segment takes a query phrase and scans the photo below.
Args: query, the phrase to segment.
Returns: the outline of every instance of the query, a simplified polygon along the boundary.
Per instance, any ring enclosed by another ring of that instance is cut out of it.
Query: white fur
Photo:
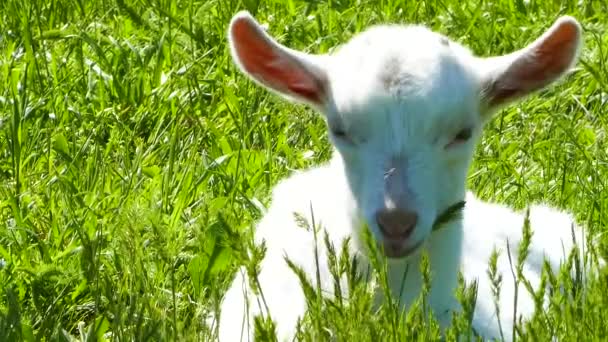
[[[501,323],[507,340],[511,339],[513,288],[505,245],[507,239],[515,252],[521,236],[522,215],[500,206],[481,202],[465,192],[465,180],[476,141],[486,120],[498,106],[545,86],[563,74],[575,60],[580,38],[580,28],[573,18],[562,18],[539,40],[515,54],[492,59],[473,57],[466,48],[422,27],[378,26],[361,33],[332,55],[314,56],[287,49],[265,34],[247,13],[238,13],[230,24],[231,50],[236,63],[255,81],[282,95],[308,103],[325,115],[331,131],[344,130],[346,138],[330,134],[336,150],[331,162],[323,166],[293,175],[275,187],[270,209],[256,228],[256,243],[266,242],[267,254],[262,263],[259,281],[270,313],[277,325],[280,340],[291,339],[297,320],[306,308],[299,281],[283,260],[286,254],[314,280],[316,274],[312,234],[296,225],[293,213],[297,212],[309,218],[312,209],[315,220],[328,230],[331,240],[339,246],[344,238],[350,237],[352,252],[364,255],[360,235],[364,222],[380,245],[385,238],[375,219],[376,212],[387,209],[408,209],[419,215],[414,230],[401,246],[403,250],[422,242],[417,252],[388,260],[391,289],[406,307],[419,295],[421,287],[419,266],[421,248],[428,251],[432,276],[429,303],[443,327],[448,325],[452,311],[459,307],[453,296],[458,270],[462,269],[467,280],[479,280],[479,288],[474,327],[486,337],[500,337],[486,270],[489,256],[495,246],[503,250],[498,265],[504,279],[501,300]],[[545,207],[534,207],[530,215],[535,233],[525,271],[533,285],[537,285],[544,255],[555,268],[572,247],[571,220],[569,216]],[[240,271],[226,295],[221,310],[219,336],[221,341],[247,340],[252,332],[251,319],[260,312],[261,302],[249,290],[244,272]],[[567,63],[551,74],[538,72],[538,80],[519,79],[513,70],[535,72],[538,64],[536,47],[555,32],[571,40],[570,45],[549,50]],[[463,219],[453,221],[440,230],[432,233],[433,222],[444,209],[466,197],[467,203]],[[522,289],[517,312],[528,316],[534,309],[530,297]],[[325,263],[321,261],[320,270],[323,291],[332,294],[332,279]],[[470,129],[473,137],[454,143],[454,137],[463,129]],[[399,293],[403,271],[410,265],[403,293]],[[506,87],[514,87],[520,91],[505,98],[501,92]],[[325,260],[326,251],[320,243],[320,260]],[[388,169],[394,173],[390,184],[385,175]],[[563,27],[577,31],[570,37]],[[259,59],[269,51],[269,61]]]

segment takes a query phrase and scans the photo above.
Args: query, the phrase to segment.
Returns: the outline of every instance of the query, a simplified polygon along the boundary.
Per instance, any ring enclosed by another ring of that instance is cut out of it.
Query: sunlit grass
[[[68,340],[87,336],[121,340],[207,340],[210,332],[204,319],[214,310],[235,270],[243,261],[251,229],[262,213],[272,186],[289,172],[325,161],[331,154],[323,121],[313,111],[284,101],[261,90],[237,72],[230,59],[225,39],[227,24],[236,10],[249,9],[284,44],[311,52],[325,52],[371,24],[388,22],[423,23],[458,40],[482,55],[507,53],[530,42],[562,14],[574,15],[584,23],[585,45],[577,70],[562,83],[500,113],[487,128],[470,172],[469,186],[482,198],[521,208],[540,200],[570,211],[591,231],[599,234],[604,245],[608,208],[607,176],[608,80],[608,5],[602,1],[377,1],[297,1],[143,0],[135,1],[113,0],[3,0],[0,9],[0,340]],[[303,324],[302,338],[315,339],[327,337],[315,320],[344,330],[337,336],[354,340],[437,338],[435,325],[426,326],[420,315],[398,316],[386,306],[373,316],[364,290],[359,301],[339,312],[321,303]],[[601,339],[608,335],[607,296],[608,282],[605,277],[574,301],[556,293],[550,308],[522,326],[525,339],[544,340],[552,333],[563,339]],[[466,321],[454,319],[459,333],[466,329]]]

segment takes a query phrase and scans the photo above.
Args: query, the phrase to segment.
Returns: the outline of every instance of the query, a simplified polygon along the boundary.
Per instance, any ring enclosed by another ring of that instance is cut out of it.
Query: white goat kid
[[[457,273],[462,268],[467,280],[480,280],[474,327],[486,337],[500,337],[490,289],[486,274],[488,259],[495,244],[504,251],[507,238],[514,252],[521,237],[523,216],[500,206],[482,203],[465,192],[465,180],[476,142],[484,124],[499,107],[549,85],[567,71],[576,62],[581,33],[580,25],[572,17],[562,17],[544,34],[526,48],[505,56],[489,58],[474,57],[467,49],[443,36],[420,26],[378,26],[361,33],[332,55],[311,55],[286,48],[271,38],[247,12],[239,12],[231,21],[229,31],[230,48],[234,59],[242,71],[259,84],[285,97],[310,105],[325,116],[335,152],[329,164],[290,176],[274,189],[271,207],[255,231],[256,242],[266,241],[267,253],[261,265],[259,283],[281,340],[292,338],[297,320],[306,311],[306,303],[297,278],[284,261],[285,254],[315,280],[316,269],[312,234],[297,226],[293,213],[297,211],[310,219],[311,206],[316,221],[326,228],[332,241],[339,247],[345,237],[350,237],[352,250],[364,255],[365,247],[360,238],[362,227],[368,225],[375,240],[388,258],[390,285],[405,308],[420,294],[422,281],[418,267],[423,249],[427,249],[432,276],[429,304],[442,326],[449,323],[451,311],[459,307],[452,293],[457,285]],[[543,255],[547,255],[555,268],[572,247],[571,219],[566,215],[542,207],[531,209],[532,227],[539,226],[532,244],[531,259],[524,269],[536,285]],[[259,302],[250,290],[245,272],[240,271],[222,303],[219,332],[221,342],[251,338],[253,316],[261,312]],[[501,318],[506,339],[511,339],[513,285],[504,280]],[[463,217],[447,224],[442,230],[432,231],[433,223],[443,211],[466,198],[467,202]],[[320,275],[323,289],[332,293],[332,279],[325,262],[320,262]],[[519,313],[526,314],[533,312],[532,300],[521,293]],[[506,253],[502,253],[498,266],[505,279],[511,270]],[[401,294],[402,276],[410,263],[409,271]],[[327,251],[319,243],[320,260],[324,260]]]

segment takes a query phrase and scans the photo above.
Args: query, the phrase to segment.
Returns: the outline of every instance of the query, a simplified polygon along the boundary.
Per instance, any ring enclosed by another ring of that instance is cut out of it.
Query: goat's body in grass
[[[359,257],[361,273],[366,271],[365,245],[353,235],[352,213],[354,208],[337,159],[330,164],[295,174],[284,180],[274,189],[271,207],[257,227],[255,237],[258,244],[264,242],[267,249],[258,277],[263,296],[255,296],[249,287],[249,280],[244,270],[239,271],[223,302],[220,323],[220,341],[245,341],[253,331],[252,319],[256,315],[269,313],[276,324],[278,341],[292,340],[297,320],[302,317],[307,307],[300,281],[285,261],[285,256],[302,268],[314,284],[316,277],[315,248],[318,252],[321,289],[327,295],[334,295],[334,280],[327,264],[327,251],[322,240],[323,227],[332,227],[327,232],[333,244],[339,247],[346,238],[351,240],[351,252]],[[460,308],[454,297],[459,269],[469,284],[476,280],[478,288],[473,326],[476,332],[485,338],[501,338],[500,327],[506,340],[511,340],[513,323],[515,286],[512,275],[514,271],[525,218],[525,214],[500,205],[483,202],[469,192],[466,196],[466,204],[461,217],[447,223],[431,235],[419,252],[406,259],[389,261],[387,273],[393,295],[406,307],[421,293],[422,281],[419,265],[423,249],[428,253],[432,280],[428,301],[441,325],[446,326],[450,322],[452,311]],[[545,258],[556,273],[573,248],[575,240],[581,250],[584,242],[582,229],[574,226],[572,218],[565,213],[546,206],[532,206],[529,218],[533,234],[524,269],[524,275],[534,289],[538,288]],[[499,252],[497,271],[503,278],[499,303],[501,310],[499,327],[491,283],[487,273],[489,259],[495,249]],[[535,308],[534,300],[524,287],[520,284],[516,314],[525,318],[532,314]],[[294,218],[293,212],[300,213],[310,222],[315,221],[322,229],[315,244],[313,233],[300,226]],[[403,284],[403,276],[407,268],[408,274]],[[510,261],[507,249],[512,253]]]
[[[222,303],[219,329],[221,341],[235,341],[251,337],[253,316],[268,310],[277,327],[279,339],[291,339],[297,322],[307,308],[299,279],[285,262],[286,256],[314,282],[319,278],[322,291],[331,296],[334,287],[321,234],[315,245],[314,234],[301,227],[294,213],[304,216],[327,230],[331,242],[337,247],[348,237],[352,254],[360,256],[365,269],[367,249],[361,238],[363,227],[368,227],[372,238],[387,259],[389,289],[403,308],[409,307],[422,291],[423,283],[419,266],[424,249],[429,257],[431,280],[427,303],[442,327],[447,327],[459,305],[454,295],[458,282],[458,272],[462,270],[467,281],[479,281],[473,326],[485,338],[512,338],[513,314],[529,316],[536,306],[526,290],[520,290],[515,304],[515,284],[510,279],[524,223],[524,215],[500,206],[481,202],[465,191],[466,176],[476,142],[485,123],[498,108],[548,85],[565,73],[576,60],[580,41],[580,27],[573,18],[561,18],[543,35],[524,49],[505,56],[486,58],[475,57],[466,48],[422,27],[379,26],[360,34],[332,55],[314,56],[287,49],[270,38],[248,14],[240,13],[231,22],[229,33],[233,57],[242,70],[258,83],[282,95],[311,105],[325,115],[335,149],[333,159],[328,165],[293,175],[275,187],[271,206],[255,231],[256,243],[264,242],[267,248],[258,278],[263,297],[252,296],[246,277],[240,272]],[[533,207],[529,217],[534,233],[523,271],[533,288],[539,286],[544,256],[555,271],[573,247],[572,220],[566,215],[545,207]],[[496,265],[503,278],[499,303],[502,334],[496,317],[492,285],[487,276],[488,262],[495,246],[501,252]],[[446,209],[466,199],[463,218],[450,221],[437,231],[433,224]],[[583,242],[581,231],[576,229],[577,242]],[[512,256],[506,255],[507,240]]]

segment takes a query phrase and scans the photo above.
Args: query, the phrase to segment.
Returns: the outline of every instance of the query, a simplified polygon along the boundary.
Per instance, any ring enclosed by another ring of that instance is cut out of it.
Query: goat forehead
[[[400,135],[404,137],[441,130],[446,127],[464,125],[473,119],[471,115],[476,111],[478,93],[475,75],[469,68],[467,51],[453,43],[446,42],[447,38],[422,28],[382,27],[356,37],[335,55],[335,66],[330,74],[332,93],[337,110],[346,126],[362,135],[379,134],[388,137]],[[394,43],[397,38],[401,38],[402,45]]]
[[[419,26],[379,26],[370,29],[354,37],[335,54],[329,77],[331,81],[334,100],[338,106],[348,111],[349,107],[365,107],[371,98],[383,97],[397,99],[403,102],[421,102],[433,100],[435,110],[440,110],[438,102],[460,102],[460,99],[470,97],[476,91],[475,75],[470,69],[470,52],[456,43],[450,43],[446,37]],[[454,107],[458,103],[446,103],[447,106]],[[415,105],[425,107],[422,102]]]
[[[421,74],[426,73],[426,69],[431,68],[445,59],[452,60],[465,59],[470,56],[470,52],[459,44],[453,43],[446,37],[421,26],[375,26],[355,36],[349,41],[338,49],[334,56],[336,62],[335,68],[351,75],[356,74],[362,75],[364,71],[371,71],[364,74],[379,74],[387,75],[392,71],[404,68],[412,70],[416,69]]]

